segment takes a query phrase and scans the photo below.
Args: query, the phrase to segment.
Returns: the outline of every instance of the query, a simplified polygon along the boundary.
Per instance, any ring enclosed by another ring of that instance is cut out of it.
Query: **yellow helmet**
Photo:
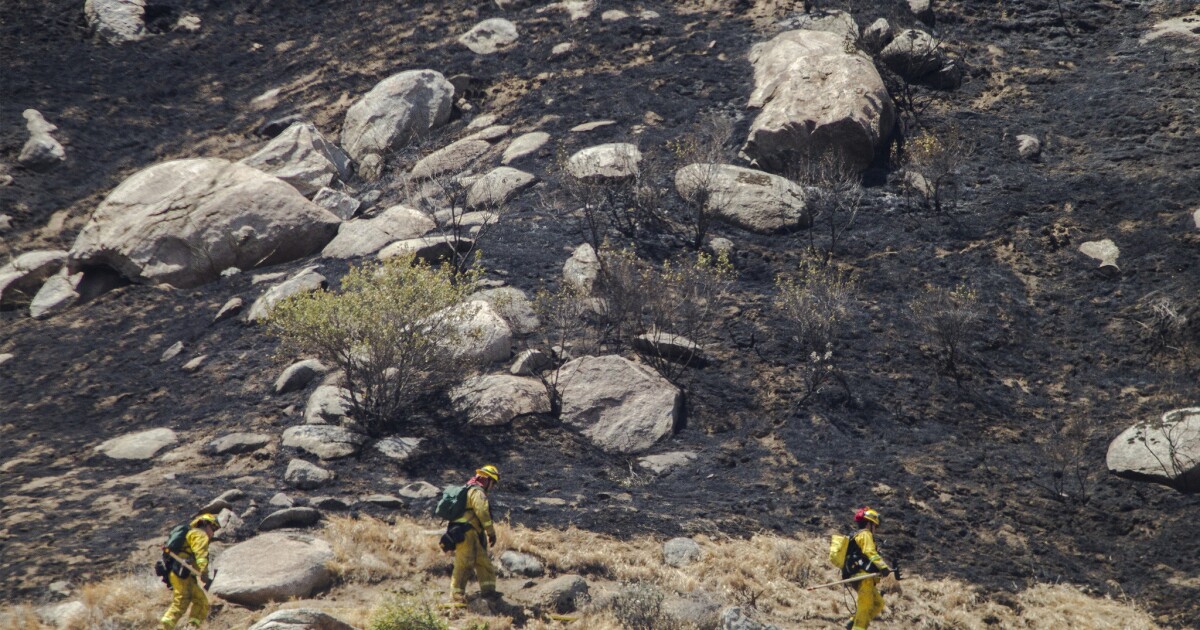
[[[190,523],[191,527],[211,526],[215,530],[220,528],[221,526],[216,515],[206,513],[198,516]]]
[[[881,522],[881,517],[877,511],[869,507],[864,507],[856,512],[855,517],[855,521],[860,524],[864,521],[869,521],[879,526]]]
[[[498,483],[500,480],[500,475],[498,469],[493,465],[489,464],[483,466],[479,469],[476,470],[476,475],[485,476]]]

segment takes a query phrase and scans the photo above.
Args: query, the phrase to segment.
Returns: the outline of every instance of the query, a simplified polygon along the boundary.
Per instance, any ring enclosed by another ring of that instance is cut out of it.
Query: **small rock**
[[[319,360],[309,359],[294,363],[283,371],[275,381],[274,389],[276,396],[303,389],[317,377],[325,374],[328,370]]]
[[[39,607],[36,611],[37,616],[43,623],[56,628],[64,628],[79,627],[79,623],[87,620],[89,615],[89,607],[80,601],[70,601],[61,603]]]
[[[289,496],[282,492],[279,492],[272,496],[268,501],[268,505],[279,508],[290,508],[295,506],[295,502]]]
[[[232,512],[232,505],[227,501],[219,498],[211,501],[196,512],[198,514],[214,514],[218,515],[223,511],[228,511]],[[220,522],[219,517],[217,522]]]
[[[686,337],[659,331],[653,331],[635,337],[632,344],[637,351],[644,355],[654,355],[674,362],[704,364],[705,360],[700,346]]]
[[[589,592],[589,586],[586,580],[578,575],[564,575],[528,590],[523,590],[513,594],[514,598],[524,602],[529,602],[548,609],[560,614],[565,614],[573,612],[586,602]]]
[[[511,167],[503,166],[492,170],[475,181],[468,190],[466,201],[468,208],[486,208],[502,206],[523,190],[537,182],[537,177],[529,173]]]
[[[4,353],[0,355],[0,365],[3,365],[13,359],[15,355],[11,353]]]
[[[721,612],[718,630],[780,630],[778,626],[757,622],[746,615],[740,607],[730,607]]]
[[[153,458],[160,450],[176,442],[178,438],[173,430],[165,428],[158,428],[130,434],[108,440],[97,446],[95,450],[113,459],[138,460],[145,460]]]
[[[599,128],[616,124],[616,122],[612,120],[601,120],[581,124],[571,128],[569,131],[579,133],[592,131]]]
[[[1119,249],[1111,239],[1106,239],[1098,241],[1091,241],[1080,244],[1079,251],[1083,254],[1099,262],[1099,270],[1106,276],[1113,277],[1121,273],[1117,263],[1120,253]]]
[[[491,144],[484,140],[464,139],[455,142],[424,157],[415,164],[411,172],[412,178],[432,178],[443,174],[460,172],[482,156],[491,148]]]
[[[873,22],[862,32],[861,41],[864,47],[869,51],[874,54],[878,53],[890,43],[894,37],[893,31],[889,22],[884,18],[879,18]]]
[[[208,355],[201,355],[194,358],[185,363],[181,368],[184,372],[193,373],[199,370],[204,362],[208,357]]]
[[[599,258],[591,245],[586,243],[576,248],[569,259],[565,263],[563,269],[563,281],[572,284],[585,294],[591,294],[595,282],[599,274],[600,268]]]
[[[702,555],[702,551],[698,543],[691,538],[679,537],[670,540],[665,543],[663,547],[663,553],[664,561],[667,565],[678,568],[685,566],[699,560]]]
[[[305,424],[315,425],[332,424],[340,424],[349,413],[351,409],[350,391],[335,385],[322,385],[313,391],[306,403],[303,420]]]
[[[567,11],[571,20],[576,21],[587,19],[596,8],[599,0],[565,0],[561,3],[561,7]]]
[[[361,204],[359,200],[345,193],[328,188],[321,188],[312,199],[314,203],[329,210],[343,220],[350,220],[360,208]]]
[[[536,131],[521,135],[513,140],[505,150],[501,158],[501,163],[506,165],[519,160],[535,153],[543,147],[550,139],[550,134],[544,132]]]
[[[934,24],[934,13],[932,5],[932,0],[907,0],[908,7],[914,16],[928,25]]]
[[[335,476],[333,472],[326,470],[300,459],[294,459],[290,461],[284,477],[286,483],[293,487],[303,490],[311,490],[322,486],[333,480]]]
[[[12,217],[6,214],[0,214],[0,233],[10,230],[12,226]],[[11,176],[4,174],[0,174],[0,187],[10,184],[12,180]]]
[[[184,350],[184,345],[182,341],[178,341],[171,346],[160,356],[160,363],[164,363],[169,361],[179,355]]]
[[[401,496],[413,500],[428,500],[438,498],[441,494],[441,490],[436,486],[424,481],[418,481],[407,484],[398,491]]]
[[[54,582],[53,582],[47,587],[49,591],[62,596],[68,596],[73,592],[70,583],[65,580],[59,580]]]
[[[624,180],[635,177],[639,174],[642,155],[635,145],[624,143],[612,143],[586,148],[579,151],[570,157],[567,164],[567,171],[577,179],[590,182],[608,182]]]
[[[316,524],[320,519],[320,512],[316,509],[309,507],[291,507],[274,512],[263,519],[258,528],[260,532],[268,531],[277,529],[306,527]]]
[[[553,360],[540,350],[534,349],[528,349],[521,352],[514,361],[510,369],[510,373],[517,376],[531,376],[537,374],[553,365]]]
[[[76,303],[80,296],[77,290],[85,273],[68,274],[65,268],[60,273],[53,276],[46,281],[30,303],[30,315],[35,319],[43,319],[65,310]]]
[[[214,317],[213,322],[214,324],[236,316],[240,313],[244,305],[243,299],[239,297],[235,297],[230,299],[222,306]]]
[[[296,448],[315,455],[323,460],[342,458],[356,454],[367,440],[366,436],[340,426],[309,424],[296,425],[283,431],[282,446]]]
[[[350,505],[341,499],[333,497],[321,496],[319,497],[313,497],[309,500],[309,504],[313,507],[326,511],[343,511],[349,509]]]
[[[27,168],[36,171],[47,171],[61,164],[66,158],[65,151],[61,144],[50,135],[58,127],[46,121],[39,111],[27,108],[23,113],[30,136],[18,157],[18,163]]]
[[[378,440],[374,445],[375,449],[384,456],[397,462],[403,464],[419,454],[419,447],[423,440],[422,438],[408,437],[390,437]]]
[[[475,53],[481,55],[489,55],[518,41],[519,35],[516,25],[508,20],[501,18],[493,18],[482,21],[458,39],[459,43],[465,46]]]
[[[466,128],[469,130],[479,130],[488,128],[494,126],[499,119],[499,117],[495,114],[490,113],[486,114],[481,114],[472,119]]]
[[[716,257],[725,256],[728,260],[732,261],[736,253],[736,249],[732,241],[726,238],[721,237],[717,237],[709,240],[706,246],[707,250]]]
[[[456,411],[467,415],[469,424],[476,426],[499,426],[509,424],[517,416],[540,413],[548,413],[551,409],[549,395],[544,384],[538,379],[502,374],[493,374],[468,379],[450,392],[451,401]]]
[[[247,453],[261,449],[271,442],[271,436],[255,433],[233,433],[218,438],[209,443],[206,448],[206,452],[213,455],[231,455]]]
[[[678,451],[642,457],[638,461],[639,465],[644,468],[657,475],[664,475],[676,469],[680,468],[697,459],[698,455],[695,451]]]
[[[551,57],[559,57],[568,54],[573,50],[574,46],[573,42],[563,42],[554,46],[551,50]]]
[[[601,15],[601,20],[605,22],[615,22],[630,18],[629,14],[623,11],[615,9],[604,11]]]
[[[286,298],[303,293],[316,291],[323,288],[327,285],[325,277],[316,271],[317,267],[309,267],[298,272],[287,280],[270,288],[252,305],[248,315],[248,322],[258,322],[267,319],[276,304]]]
[[[377,494],[373,494],[361,498],[360,502],[378,506],[388,509],[396,510],[404,508],[404,503],[400,498],[389,495]]]
[[[1024,159],[1034,159],[1040,156],[1042,146],[1040,141],[1036,136],[1023,134],[1016,137],[1019,155]]]
[[[237,502],[245,498],[245,493],[239,489],[234,488],[226,491],[217,497],[216,501],[224,501],[230,503]]]
[[[145,0],[84,0],[84,16],[90,28],[99,36],[112,45],[126,42],[137,41],[147,36],[144,20],[145,8]]]
[[[519,575],[529,577],[541,577],[544,573],[544,568],[540,560],[531,555],[510,550],[503,552],[500,558],[500,565],[501,569],[511,575]]]
[[[256,274],[252,276],[251,283],[255,285],[276,281],[285,278],[288,274],[285,272],[268,272],[270,273]]]

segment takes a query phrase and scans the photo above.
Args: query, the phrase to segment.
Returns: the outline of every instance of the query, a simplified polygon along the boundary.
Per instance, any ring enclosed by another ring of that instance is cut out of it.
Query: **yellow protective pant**
[[[466,532],[464,541],[456,546],[451,582],[451,595],[455,598],[464,598],[467,583],[473,570],[479,582],[481,592],[486,593],[496,590],[496,572],[480,540],[481,535],[472,527]]]
[[[199,585],[197,577],[193,575],[184,580],[172,572],[169,576],[173,594],[171,604],[161,619],[160,630],[173,630],[190,605],[191,609],[188,621],[189,626],[198,627],[205,621],[209,611],[209,602],[204,592]]]
[[[860,581],[857,587],[857,595],[856,610],[853,620],[853,630],[866,630],[871,620],[875,618],[883,609],[884,605],[882,597],[879,592],[877,586],[878,578],[870,578]]]

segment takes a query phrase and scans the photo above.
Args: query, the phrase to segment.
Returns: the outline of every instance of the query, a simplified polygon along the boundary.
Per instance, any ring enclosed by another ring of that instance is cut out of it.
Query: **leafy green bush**
[[[354,267],[343,277],[340,292],[320,291],[294,296],[276,306],[268,322],[271,331],[282,339],[283,351],[316,357],[343,370],[354,416],[370,433],[378,435],[421,394],[447,386],[463,371],[455,354],[471,331],[463,331],[473,312],[461,307],[472,290],[476,273],[459,274],[450,266],[433,267],[410,256]]]
[[[368,630],[448,630],[449,626],[447,622],[437,617],[428,604],[415,602],[395,596],[379,606],[373,613],[368,625]]]

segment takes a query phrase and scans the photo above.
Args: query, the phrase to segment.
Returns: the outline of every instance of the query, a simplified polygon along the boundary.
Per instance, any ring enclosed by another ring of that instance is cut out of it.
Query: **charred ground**
[[[1156,20],[1192,10],[1185,2],[998,2],[947,2],[938,7],[936,33],[970,66],[970,81],[954,92],[923,92],[925,124],[934,131],[957,127],[974,142],[959,204],[950,214],[930,214],[900,195],[886,158],[869,171],[865,207],[834,258],[859,274],[864,309],[838,349],[851,396],[835,389],[800,404],[799,363],[769,305],[776,274],[796,268],[808,235],[762,237],[719,226],[738,246],[737,313],[722,323],[724,340],[712,365],[686,373],[688,425],[663,448],[700,450],[700,465],[662,478],[641,476],[627,460],[604,455],[548,418],[528,418],[509,429],[467,433],[436,407],[406,423],[405,433],[435,438],[430,455],[405,471],[371,457],[334,462],[340,494],[391,491],[401,479],[451,482],[482,459],[496,462],[510,480],[499,500],[511,520],[531,525],[576,526],[614,533],[845,530],[849,508],[867,502],[887,518],[883,547],[917,573],[950,575],[978,584],[994,598],[1034,581],[1068,581],[1145,605],[1170,627],[1200,624],[1196,497],[1109,477],[1103,468],[1106,444],[1131,423],[1195,401],[1196,360],[1171,347],[1157,350],[1144,332],[1149,297],[1170,297],[1186,313],[1194,308],[1199,240],[1190,212],[1200,207],[1200,55],[1169,41],[1138,42]],[[268,121],[299,113],[334,138],[347,105],[384,77],[404,69],[427,68],[476,78],[471,107],[423,144],[444,145],[476,114],[494,111],[504,123],[548,130],[555,144],[532,163],[549,191],[558,179],[554,153],[627,138],[658,152],[705,111],[740,112],[752,86],[747,47],[770,36],[770,17],[801,8],[737,2],[707,11],[692,3],[644,2],[660,19],[570,23],[562,12],[511,11],[523,32],[513,51],[478,58],[453,40],[476,20],[503,15],[491,2],[437,2],[177,0],[152,3],[153,39],[118,47],[93,42],[82,21],[80,1],[1,1],[0,53],[5,59],[0,160],[12,164],[24,141],[20,112],[34,107],[59,127],[69,162],[48,175],[12,170],[16,182],[0,190],[0,209],[15,219],[3,242],[12,253],[48,246],[67,248],[95,205],[125,176],[162,159],[199,156],[242,157],[262,145],[256,131]],[[297,421],[304,394],[269,395],[279,364],[271,338],[237,321],[208,323],[228,297],[258,295],[247,273],[191,291],[126,286],[44,322],[0,312],[0,351],[17,355],[0,373],[4,513],[0,568],[5,598],[39,599],[50,581],[97,576],[123,567],[128,554],[200,502],[236,485],[261,504],[277,490],[289,454],[184,460],[169,480],[147,465],[118,465],[91,454],[99,441],[139,428],[170,426],[198,445],[229,430],[279,430]],[[571,221],[544,207],[536,191],[521,198],[487,245],[485,263],[495,275],[529,291],[554,282],[578,237]],[[937,371],[928,342],[914,333],[908,305],[924,288],[963,285],[973,286],[988,309],[959,380]],[[1087,495],[1054,496],[1051,458],[1066,438],[1086,440]],[[1106,279],[1077,250],[1080,242],[1111,237],[1121,248],[1121,276]],[[183,339],[187,356],[210,355],[195,375],[158,361],[163,349]],[[915,20],[878,2],[845,2],[862,26],[882,14],[905,26]],[[1033,132],[1047,144],[1039,162],[1020,160],[1012,137]],[[167,26],[186,11],[202,17],[199,33],[172,32]],[[250,100],[273,87],[285,87],[276,104],[256,110]],[[582,135],[567,129],[598,118],[619,123]],[[565,498],[570,507],[550,510],[531,501],[544,495]],[[1083,418],[1088,430],[1079,438],[1061,433],[1069,420]],[[574,40],[574,52],[552,60],[550,47]],[[646,125],[648,110],[664,120]]]

